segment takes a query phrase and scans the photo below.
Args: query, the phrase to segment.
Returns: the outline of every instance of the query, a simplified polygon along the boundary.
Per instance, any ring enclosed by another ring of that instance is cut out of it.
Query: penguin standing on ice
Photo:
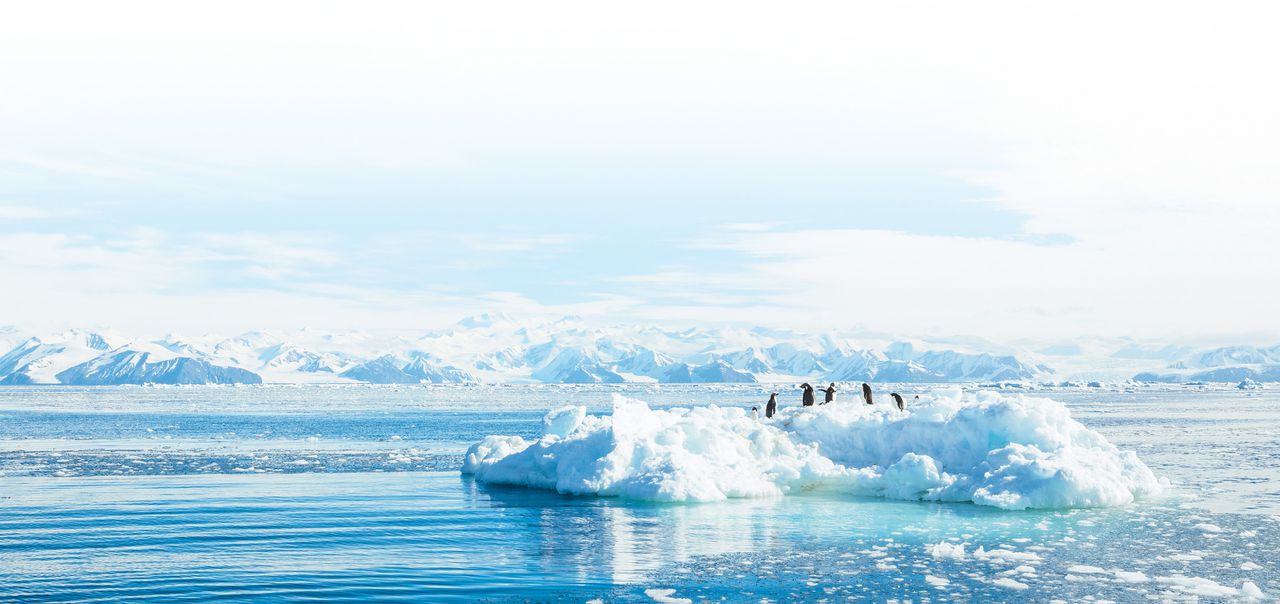
[[[900,411],[905,411],[905,403],[901,395],[895,392],[890,394]]]
[[[824,404],[831,403],[835,401],[836,388],[834,383],[831,383],[827,388],[823,390],[825,394],[824,400]]]
[[[862,389],[863,397],[867,405],[873,405],[873,400],[871,387],[866,383],[862,383]]]
[[[765,417],[770,418],[776,413],[777,403],[776,396],[777,398],[777,393],[772,393],[766,405],[765,412]]]
[[[758,407],[754,406],[751,409],[752,419],[754,420],[758,420],[759,418],[759,412]]]
[[[807,383],[802,383],[801,388],[803,389],[802,400],[802,404],[806,407],[815,405],[815,397],[814,388]]]

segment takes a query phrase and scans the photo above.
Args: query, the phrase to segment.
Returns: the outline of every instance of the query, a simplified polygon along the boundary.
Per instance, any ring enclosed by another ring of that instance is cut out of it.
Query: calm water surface
[[[1280,393],[1225,390],[1080,391],[1035,393],[1067,402],[1077,418],[1140,455],[1155,471],[1180,485],[1171,496],[1118,509],[1010,512],[971,505],[898,502],[820,494],[708,504],[652,504],[479,485],[457,473],[464,448],[487,433],[537,435],[546,409],[571,402],[606,412],[615,391],[660,405],[717,404],[749,405],[761,400],[762,387],[314,387],[298,388],[0,388],[0,601],[355,601],[514,601],[797,600],[1030,601],[1241,599],[1246,580],[1271,596],[1280,594],[1280,489],[1276,483],[1280,446]],[[932,546],[940,542],[965,545],[965,558],[935,557]]]

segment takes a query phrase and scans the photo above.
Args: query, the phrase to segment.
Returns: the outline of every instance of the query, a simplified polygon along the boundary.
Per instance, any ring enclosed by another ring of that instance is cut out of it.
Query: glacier
[[[906,410],[851,402],[783,409],[774,418],[757,420],[741,408],[710,405],[687,408],[652,409],[644,402],[615,394],[612,416],[589,415],[583,407],[569,406],[551,411],[544,420],[544,436],[532,441],[516,436],[489,436],[467,449],[462,472],[481,482],[547,489],[566,494],[613,496],[643,500],[689,502],[778,496],[816,490],[907,500],[968,502],[1005,509],[1102,507],[1123,505],[1162,492],[1168,482],[1157,478],[1135,453],[1118,449],[1099,434],[1073,419],[1065,405],[1049,399],[980,392],[968,395],[957,389],[915,399]]]

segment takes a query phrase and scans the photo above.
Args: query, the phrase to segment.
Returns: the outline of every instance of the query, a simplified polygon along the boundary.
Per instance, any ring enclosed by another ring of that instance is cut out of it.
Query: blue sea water
[[[1171,495],[1121,508],[1011,512],[976,505],[906,502],[813,493],[771,499],[692,504],[656,504],[479,484],[457,473],[465,446],[488,434],[538,435],[546,409],[572,402],[606,413],[614,391],[662,406],[715,403],[749,405],[760,401],[761,386],[496,387],[0,388],[0,601],[616,601],[1126,601],[1243,600],[1255,592],[1243,588],[1248,581],[1269,597],[1280,595],[1280,392],[1219,389],[1081,390],[1036,393],[1067,402],[1076,417],[1141,458],[1177,485]],[[964,546],[963,559],[948,557],[938,542]]]

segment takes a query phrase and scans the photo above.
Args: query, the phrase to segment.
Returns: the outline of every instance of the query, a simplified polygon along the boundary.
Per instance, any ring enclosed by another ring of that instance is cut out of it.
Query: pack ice
[[[906,412],[851,401],[806,408],[783,408],[774,418],[756,420],[741,408],[710,405],[690,408],[652,409],[643,402],[615,395],[612,416],[587,415],[585,407],[568,406],[550,412],[544,419],[544,436],[531,442],[517,436],[490,436],[468,448],[462,472],[482,482],[550,489],[567,494],[615,496],[656,501],[711,501],[729,498],[768,497],[810,490],[827,490],[908,500],[968,502],[1008,509],[1119,506],[1160,491],[1165,484],[1132,451],[1121,451],[1099,434],[1073,419],[1065,405],[1049,399],[988,393],[964,394],[957,390],[915,400]]]

